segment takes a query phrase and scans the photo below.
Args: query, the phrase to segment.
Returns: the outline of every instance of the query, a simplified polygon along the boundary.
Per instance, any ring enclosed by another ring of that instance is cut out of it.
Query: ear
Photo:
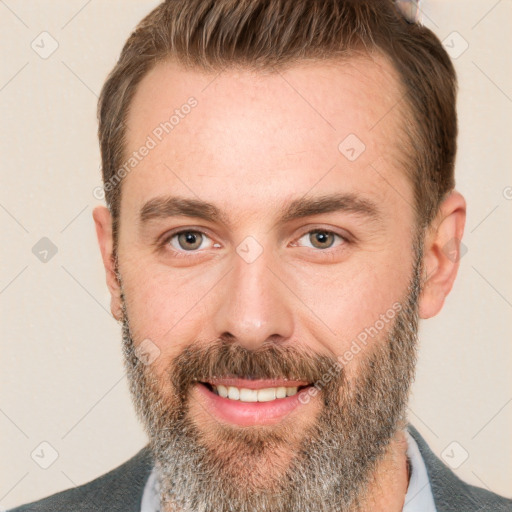
[[[102,258],[106,273],[106,280],[111,296],[111,312],[118,322],[122,318],[121,299],[121,291],[120,284],[117,278],[115,270],[114,248],[112,226],[112,220],[110,212],[105,206],[99,206],[94,209],[93,214],[99,246],[101,252]]]
[[[466,215],[466,203],[464,197],[456,191],[452,191],[442,203],[437,215],[427,230],[424,243],[424,255],[423,259],[424,271],[423,289],[419,301],[419,314],[421,318],[426,319],[434,316],[440,312],[446,297],[451,290],[458,271],[461,255],[461,241],[464,230]],[[462,246],[464,253],[466,247]]]

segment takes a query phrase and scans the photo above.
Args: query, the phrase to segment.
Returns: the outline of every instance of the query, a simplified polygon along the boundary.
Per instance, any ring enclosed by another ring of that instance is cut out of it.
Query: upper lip
[[[251,379],[229,378],[215,378],[203,381],[214,386],[222,385],[226,387],[233,386],[233,387],[251,389],[260,389],[282,387],[300,387],[309,385],[310,383],[306,381],[282,379],[259,379],[255,380]]]

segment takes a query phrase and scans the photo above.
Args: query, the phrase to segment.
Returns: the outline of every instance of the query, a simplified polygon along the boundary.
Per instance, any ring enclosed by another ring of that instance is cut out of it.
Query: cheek
[[[204,324],[204,308],[201,300],[216,281],[204,275],[199,279],[191,273],[159,268],[158,266],[146,265],[139,269],[126,267],[122,270],[123,282],[123,288],[131,331],[136,345],[143,340],[148,339],[157,346],[161,354],[157,362],[157,366],[165,366],[188,345],[200,336],[200,326]]]
[[[344,265],[327,267],[312,274],[306,271],[296,272],[294,277],[297,293],[303,303],[308,306],[303,317],[305,328],[316,340],[321,340],[331,354],[342,355],[347,351],[352,351],[352,355],[348,354],[347,358],[356,360],[368,348],[381,340],[385,340],[396,316],[403,306],[401,302],[407,295],[407,289],[412,268],[412,261],[402,261],[393,265],[389,263],[389,254],[387,259],[368,261],[351,262]],[[354,341],[361,350],[353,349]]]

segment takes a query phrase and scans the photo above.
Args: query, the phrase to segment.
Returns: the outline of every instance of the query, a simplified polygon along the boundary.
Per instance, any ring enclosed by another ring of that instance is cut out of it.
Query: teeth
[[[258,400],[258,391],[256,390],[249,389],[245,388],[241,388],[240,391],[240,395],[239,400],[243,402],[257,402]]]
[[[276,388],[265,388],[267,389],[262,389],[258,390],[257,394],[259,403],[260,402],[266,402],[271,401],[276,399]]]
[[[224,398],[228,398],[232,400],[238,400],[244,402],[266,402],[295,395],[298,391],[298,387],[278,387],[259,389],[257,390],[245,388],[239,388],[232,386],[227,387],[222,385],[213,386],[213,388],[215,393]]]
[[[232,400],[239,400],[240,396],[240,391],[238,388],[231,386],[228,389],[228,398]]]
[[[296,394],[298,390],[298,388],[296,387],[286,387],[286,396],[292,396]]]
[[[228,389],[224,386],[220,385],[216,387],[219,395],[224,398],[228,397]]]
[[[287,395],[287,388],[285,387],[279,387],[277,388],[276,389],[276,398],[285,398]],[[292,388],[295,389],[297,388]],[[291,387],[290,389],[292,389]]]

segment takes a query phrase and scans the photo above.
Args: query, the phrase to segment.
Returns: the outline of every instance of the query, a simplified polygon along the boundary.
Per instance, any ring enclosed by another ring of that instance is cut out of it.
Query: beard
[[[163,392],[161,377],[157,378],[152,369],[137,357],[123,296],[123,343],[124,361],[134,406],[147,434],[159,481],[162,512],[339,512],[358,510],[363,503],[375,473],[397,431],[405,426],[405,413],[416,362],[418,319],[418,300],[421,290],[422,248],[419,236],[415,245],[416,257],[413,274],[400,310],[392,321],[385,339],[377,340],[354,362],[358,369],[350,379],[335,357],[318,354],[305,348],[275,343],[264,343],[255,350],[249,350],[231,340],[219,339],[209,343],[192,343],[177,355],[163,374],[167,391]],[[316,419],[302,431],[287,423],[262,426],[238,427],[211,420],[209,425],[199,425],[189,411],[190,389],[199,382],[206,382],[216,376],[233,376],[257,379],[294,379],[323,384],[317,395],[321,402],[321,410]]]

